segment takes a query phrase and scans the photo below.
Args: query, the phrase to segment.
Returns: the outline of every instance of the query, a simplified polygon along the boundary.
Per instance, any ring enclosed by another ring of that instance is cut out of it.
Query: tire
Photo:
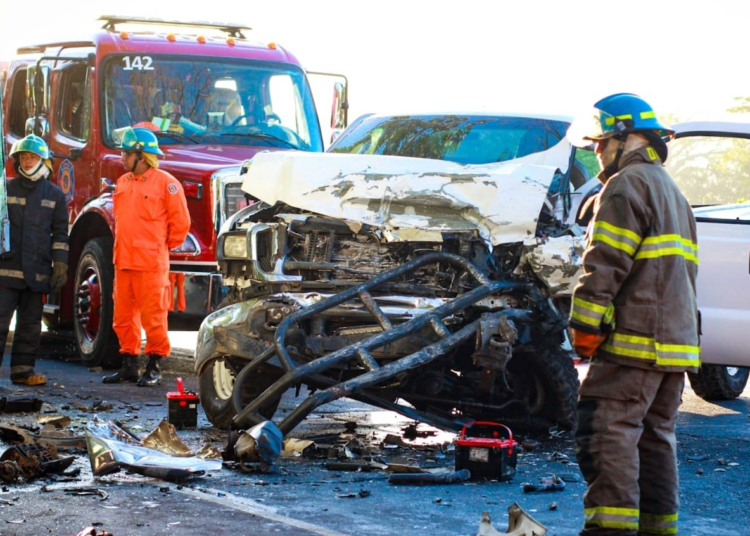
[[[232,399],[232,392],[235,381],[235,375],[232,368],[228,366],[224,358],[218,358],[208,363],[201,373],[199,379],[200,401],[208,420],[217,428],[229,429],[236,413]],[[248,404],[284,375],[283,371],[274,367],[261,367],[253,377],[245,381],[242,396],[243,403]],[[276,412],[280,401],[278,401],[263,408],[260,413],[266,418],[270,420]]]
[[[113,255],[113,239],[109,237],[98,237],[90,240],[84,247],[76,269],[74,284],[74,329],[77,347],[84,362],[89,366],[102,366],[106,368],[118,368],[122,365],[118,339],[113,329],[113,282],[114,278]]]
[[[578,373],[570,356],[561,349],[554,349],[545,354],[531,354],[515,356],[509,363],[509,372],[514,390],[521,392],[531,409],[529,417],[533,420],[543,419],[557,425],[561,429],[569,430],[575,427],[579,384]]]
[[[701,398],[707,401],[720,400],[730,400],[735,399],[740,396],[745,389],[750,375],[750,369],[741,367],[731,367],[725,366],[704,364],[700,368],[698,373],[688,373],[688,377],[691,385],[696,394]]]

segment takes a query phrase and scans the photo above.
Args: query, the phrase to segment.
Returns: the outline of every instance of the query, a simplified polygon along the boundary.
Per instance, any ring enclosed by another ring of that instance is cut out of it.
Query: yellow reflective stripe
[[[53,200],[46,200],[46,199],[41,201],[41,206],[54,209],[56,202]]]
[[[614,117],[610,116],[605,118],[605,125],[609,126],[614,125],[616,119],[622,120],[625,119],[632,119],[632,115],[630,114],[625,114]]]
[[[642,242],[639,250],[635,257],[636,260],[674,255],[683,257],[687,260],[698,263],[698,245],[690,240],[676,234],[667,234],[658,236],[645,238]]]
[[[24,279],[24,276],[22,271],[14,270],[0,269],[0,277],[7,277]]]
[[[595,526],[597,527],[619,529],[629,529],[638,530],[639,509],[608,507],[599,506],[601,507],[587,508],[584,510],[585,518],[585,527]]]
[[[644,513],[641,517],[639,525],[639,531],[654,534],[663,534],[665,535],[677,533],[677,525],[678,515],[677,513],[664,515],[648,514]]]
[[[575,297],[574,296],[571,312],[571,318],[588,325],[598,328],[602,322],[607,323],[611,323],[614,312],[614,306],[611,304],[604,306]]]
[[[646,146],[646,151],[649,157],[652,161],[654,160],[658,160],[659,158],[658,154],[656,152],[651,146]]]
[[[655,362],[656,366],[693,367],[700,367],[700,350],[699,346],[673,344],[662,344],[652,338],[618,333],[613,333],[602,347],[604,351],[617,355]]]
[[[651,111],[647,111],[645,112],[641,112],[640,114],[640,118],[643,119],[653,119],[657,118],[655,112]]]
[[[26,202],[26,198],[21,197],[21,198],[13,196],[9,196],[8,198],[7,196],[7,203],[9,204],[13,204],[24,205],[25,207]]]
[[[52,249],[55,250],[65,250],[65,251],[69,250],[69,245],[66,243],[62,243],[56,242],[52,244]]]
[[[631,257],[634,255],[640,244],[642,239],[639,235],[628,229],[618,227],[604,221],[597,221],[594,226],[594,232],[592,236],[592,241],[599,241],[626,252]]]
[[[605,221],[597,221],[594,228],[602,228],[612,233],[629,239],[633,241],[637,245],[641,243],[642,237],[633,231],[628,229],[615,226]]]

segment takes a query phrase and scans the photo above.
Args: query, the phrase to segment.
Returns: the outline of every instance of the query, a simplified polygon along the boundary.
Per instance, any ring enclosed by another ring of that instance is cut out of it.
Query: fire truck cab
[[[192,221],[190,233],[184,243],[171,253],[172,306],[169,329],[196,329],[205,315],[216,309],[223,297],[223,287],[216,260],[216,236],[224,219],[252,201],[241,190],[238,178],[241,165],[259,151],[295,150],[321,152],[325,147],[306,71],[289,51],[278,45],[255,43],[245,37],[248,28],[232,24],[190,23],[131,17],[101,17],[102,29],[80,40],[23,46],[9,66],[3,103],[6,149],[23,136],[34,133],[46,139],[53,154],[54,169],[51,178],[67,195],[70,226],[70,276],[61,293],[47,297],[43,319],[50,328],[73,329],[81,356],[88,365],[119,366],[118,342],[112,328],[113,230],[112,195],[116,179],[124,173],[118,145],[125,127],[142,126],[154,131],[165,155],[159,165],[183,184]],[[340,75],[335,78],[331,128],[346,127],[346,78]]]

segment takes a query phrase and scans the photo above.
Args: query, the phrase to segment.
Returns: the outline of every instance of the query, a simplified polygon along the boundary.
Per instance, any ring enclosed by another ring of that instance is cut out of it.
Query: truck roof
[[[56,54],[60,49],[95,47],[98,57],[117,52],[123,53],[182,54],[201,56],[249,58],[300,65],[297,59],[282,47],[274,43],[263,43],[244,38],[248,26],[228,23],[204,22],[172,21],[139,17],[126,17],[104,16],[98,19],[105,22],[101,29],[72,36],[71,40],[56,40],[52,42],[41,42],[21,47],[17,50],[18,54]]]

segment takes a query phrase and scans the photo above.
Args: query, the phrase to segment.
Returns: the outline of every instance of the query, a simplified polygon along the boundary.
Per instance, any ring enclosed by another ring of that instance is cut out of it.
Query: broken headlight
[[[248,246],[247,235],[244,233],[227,233],[221,237],[223,240],[220,249],[222,257],[226,259],[248,259]]]

